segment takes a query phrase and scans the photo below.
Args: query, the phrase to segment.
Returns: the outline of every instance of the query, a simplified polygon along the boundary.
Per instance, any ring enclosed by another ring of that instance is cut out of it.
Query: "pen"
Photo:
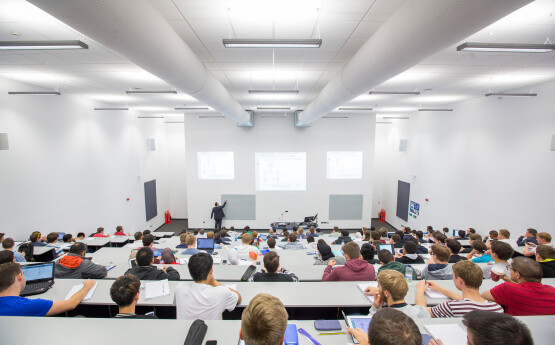
[[[319,335],[334,335],[347,334],[344,332],[336,332],[332,333],[319,333]]]

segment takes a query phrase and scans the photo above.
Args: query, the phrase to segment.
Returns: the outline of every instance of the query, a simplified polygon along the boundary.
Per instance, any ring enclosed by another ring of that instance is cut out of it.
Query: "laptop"
[[[48,262],[46,263],[40,263],[36,264],[22,265],[21,268],[26,280],[26,285],[25,290],[21,291],[20,296],[28,296],[33,295],[40,294],[45,292],[53,286],[54,282],[54,272],[55,262]]]
[[[366,332],[368,331],[372,316],[357,315],[347,316],[345,314],[343,310],[342,311],[342,312],[345,322],[348,327],[355,328],[359,328],[365,331]],[[359,343],[353,335],[351,335],[354,344],[359,344]]]
[[[129,268],[132,269],[137,266],[136,259],[130,259],[129,262]]]
[[[208,254],[212,254],[214,250],[215,243],[213,238],[198,238],[197,241],[197,249],[206,251]]]
[[[58,232],[59,237],[58,238],[59,241],[62,241],[63,239],[63,235],[64,237],[66,233],[62,232]]]

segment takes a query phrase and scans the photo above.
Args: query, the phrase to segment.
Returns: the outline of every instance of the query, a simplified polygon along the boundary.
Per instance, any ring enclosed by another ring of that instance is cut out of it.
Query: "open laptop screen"
[[[212,250],[214,249],[214,239],[212,238],[200,238],[198,239],[197,240],[197,249],[201,250],[205,249]]]
[[[392,244],[382,244],[378,246],[378,251],[385,249],[389,251],[390,252],[395,255],[395,252]]]
[[[63,240],[63,236],[66,234],[63,232],[58,232],[59,237],[58,238],[59,241],[62,241]]]
[[[21,266],[24,275],[27,282],[30,282],[40,280],[48,280],[54,278],[54,263],[43,263],[45,264],[29,265],[25,265]]]

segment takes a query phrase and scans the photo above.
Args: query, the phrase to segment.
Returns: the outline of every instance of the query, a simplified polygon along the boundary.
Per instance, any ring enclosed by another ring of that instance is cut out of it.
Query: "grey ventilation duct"
[[[307,125],[356,97],[368,91],[400,73],[419,63],[427,57],[458,42],[507,15],[531,1],[532,0],[407,0],[404,5],[385,22],[368,40],[336,76],[322,90],[314,101],[310,103],[298,117],[297,126]]]
[[[220,83],[210,74],[192,51],[155,8],[147,0],[27,0],[91,39],[119,54],[138,66],[158,77],[183,92],[189,94],[242,125],[248,125],[252,118]]]

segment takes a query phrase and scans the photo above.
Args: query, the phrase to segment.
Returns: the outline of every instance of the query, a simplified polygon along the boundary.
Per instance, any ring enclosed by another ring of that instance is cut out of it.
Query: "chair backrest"
[[[24,256],[26,261],[29,262],[33,261],[33,252],[34,244],[31,242],[27,242],[22,244],[19,246],[19,249],[23,249]]]

